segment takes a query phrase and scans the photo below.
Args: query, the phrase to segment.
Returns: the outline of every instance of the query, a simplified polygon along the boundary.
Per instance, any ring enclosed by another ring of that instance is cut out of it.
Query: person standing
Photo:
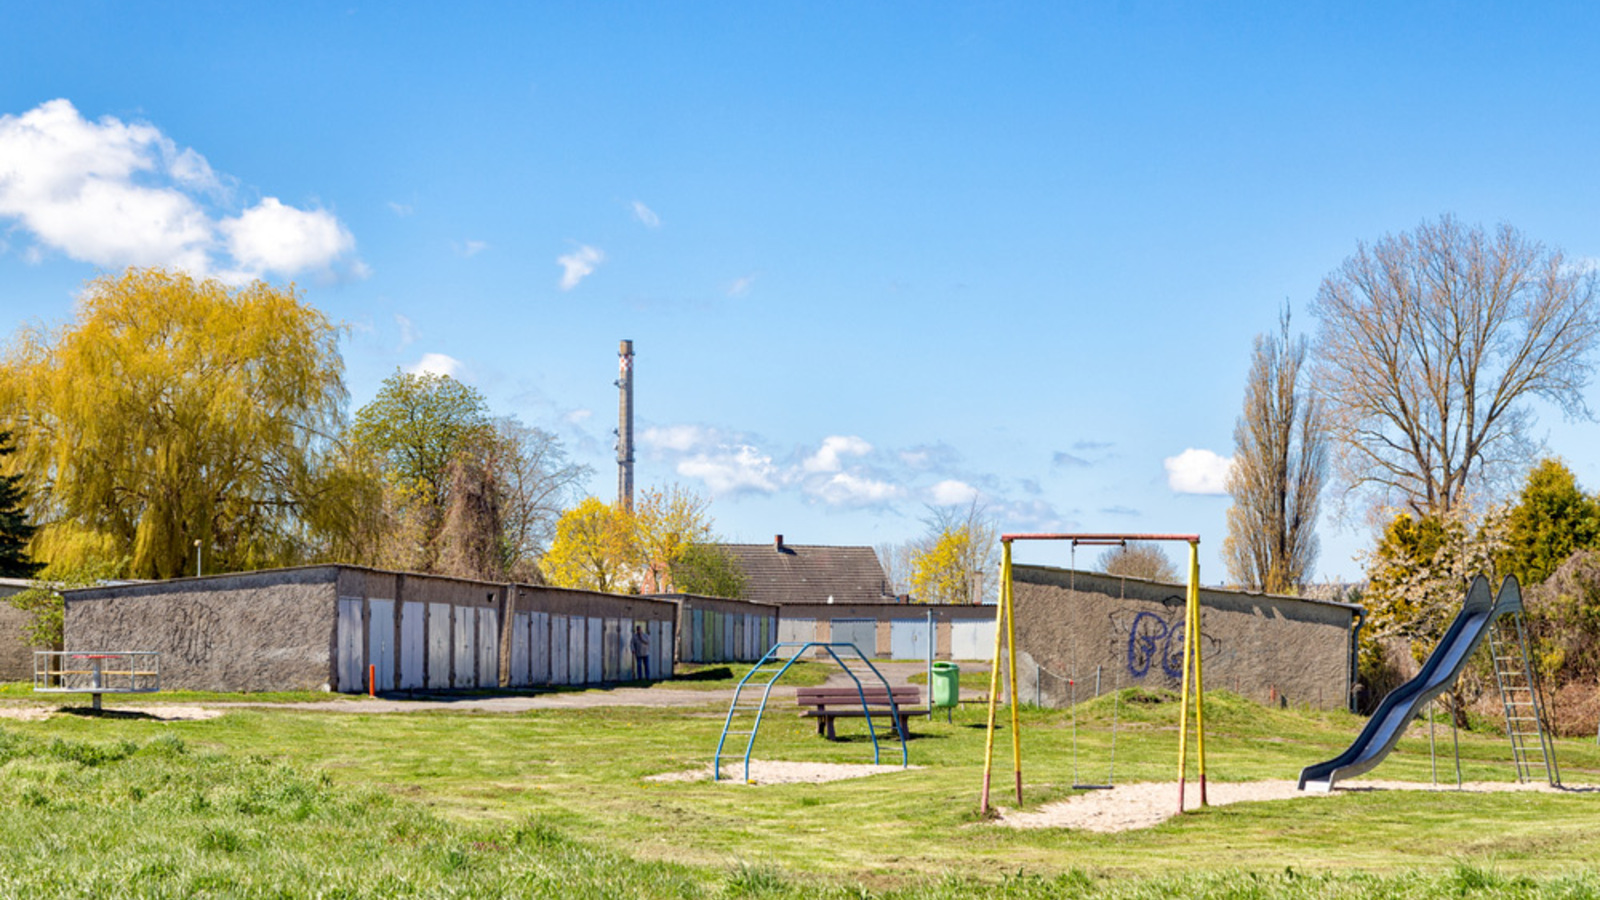
[[[649,659],[651,650],[649,637],[642,625],[635,625],[635,630],[630,642],[630,647],[633,657],[634,680],[648,680],[650,673]]]

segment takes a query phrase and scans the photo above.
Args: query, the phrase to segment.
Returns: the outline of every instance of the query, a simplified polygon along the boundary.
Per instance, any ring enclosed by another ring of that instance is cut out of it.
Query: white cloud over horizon
[[[604,252],[594,246],[582,245],[571,253],[558,256],[556,261],[563,269],[560,285],[561,290],[568,291],[577,286],[583,279],[592,274],[605,257]]]
[[[825,437],[820,448],[802,462],[802,470],[808,473],[830,473],[842,471],[843,466],[842,457],[863,457],[872,451],[872,445],[860,437],[854,436],[833,435]]]
[[[29,260],[41,260],[49,251],[102,267],[159,266],[183,270],[198,276],[242,281],[271,274],[291,276],[303,273],[363,277],[366,267],[353,256],[355,240],[346,227],[328,210],[301,210],[270,196],[241,211],[232,201],[234,179],[219,176],[197,150],[181,148],[152,124],[125,122],[109,115],[90,122],[66,99],[54,99],[19,115],[0,115],[0,219],[14,220],[33,241],[21,250]]]
[[[960,480],[954,479],[946,479],[935,484],[929,491],[929,498],[933,505],[940,506],[963,506],[971,503],[980,496],[980,492],[974,487]]]
[[[1233,460],[1205,449],[1189,448],[1178,455],[1164,459],[1169,488],[1176,493],[1208,495],[1226,494],[1226,482]]]
[[[779,490],[780,474],[771,457],[747,443],[731,447],[724,447],[698,453],[679,462],[676,467],[677,474],[703,481],[714,494],[726,496],[752,492],[770,494]]]
[[[407,372],[414,375],[437,375],[460,379],[465,367],[461,361],[445,354],[437,353],[425,353],[418,362],[406,367]]]
[[[660,217],[649,207],[640,201],[634,200],[631,205],[632,211],[637,221],[649,228],[654,229],[661,225]]]
[[[806,492],[831,505],[860,507],[884,504],[901,496],[902,492],[899,487],[888,482],[847,472],[836,472],[825,480],[807,486]]]
[[[400,313],[394,313],[393,318],[400,332],[398,349],[403,349],[416,341],[419,335],[416,327],[410,318]]]

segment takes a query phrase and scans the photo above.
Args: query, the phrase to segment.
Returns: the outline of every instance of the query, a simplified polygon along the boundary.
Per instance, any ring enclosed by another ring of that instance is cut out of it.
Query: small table
[[[90,693],[94,711],[102,710],[103,695],[107,693],[151,693],[159,690],[159,653],[155,651],[117,651],[99,652],[67,651],[35,651],[34,681],[33,690],[39,693]]]

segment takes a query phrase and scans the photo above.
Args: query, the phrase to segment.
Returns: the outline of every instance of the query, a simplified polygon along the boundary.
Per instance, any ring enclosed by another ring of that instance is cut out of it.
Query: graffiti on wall
[[[1111,614],[1112,632],[1119,645],[1117,649],[1124,656],[1127,675],[1141,680],[1153,672],[1170,680],[1181,680],[1186,628],[1184,602],[1181,597],[1170,597],[1162,603],[1166,608],[1159,612],[1147,610],[1136,611],[1124,610]],[[1201,659],[1213,656],[1220,647],[1220,640],[1201,632]]]

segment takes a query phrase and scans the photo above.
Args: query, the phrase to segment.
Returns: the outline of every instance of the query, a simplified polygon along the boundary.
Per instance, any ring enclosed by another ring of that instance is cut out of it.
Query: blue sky
[[[397,368],[446,370],[482,389],[494,410],[559,433],[574,457],[595,467],[591,492],[613,496],[617,340],[635,341],[641,486],[677,482],[709,494],[719,532],[734,540],[874,545],[918,536],[926,504],[980,496],[1006,530],[1200,532],[1205,581],[1218,581],[1227,498],[1215,492],[1218,461],[1229,456],[1252,342],[1290,301],[1303,328],[1319,282],[1357,246],[1446,213],[1484,225],[1505,221],[1579,259],[1600,256],[1596,161],[1600,76],[1590,41],[1600,16],[1585,6],[1430,4],[627,4],[0,4],[0,31],[0,328],[66,319],[85,280],[128,264],[180,265],[221,277],[295,281],[309,302],[350,327],[344,350],[353,409]],[[1600,487],[1595,426],[1541,413],[1539,430],[1591,488]],[[1321,576],[1354,577],[1366,527],[1324,522]],[[1062,550],[1028,547],[1018,558],[1065,562]]]

